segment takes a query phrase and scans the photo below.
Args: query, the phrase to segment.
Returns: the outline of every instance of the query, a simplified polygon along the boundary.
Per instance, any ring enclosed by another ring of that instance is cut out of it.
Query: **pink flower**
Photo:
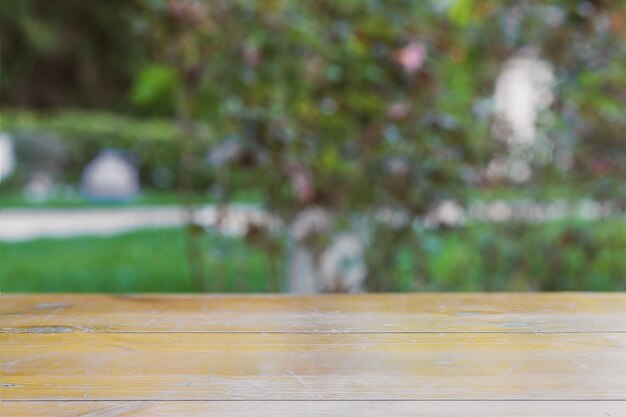
[[[428,53],[426,46],[420,42],[411,42],[411,43],[395,52],[394,56],[396,60],[404,69],[407,73],[412,74],[416,73],[423,65]]]
[[[255,67],[259,65],[262,59],[261,54],[259,50],[255,45],[248,43],[243,46],[242,54],[245,62],[251,66]]]
[[[405,118],[409,114],[410,110],[410,105],[406,102],[397,102],[388,106],[387,111],[387,116],[393,120],[397,120]]]
[[[312,173],[302,165],[295,163],[291,163],[286,166],[287,175],[290,179],[292,188],[296,194],[297,198],[300,203],[309,203],[314,199],[315,195]]]

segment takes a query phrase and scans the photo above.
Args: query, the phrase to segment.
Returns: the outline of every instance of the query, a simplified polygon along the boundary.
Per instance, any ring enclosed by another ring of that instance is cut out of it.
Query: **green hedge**
[[[417,239],[414,234],[408,238],[380,264],[369,278],[370,287],[387,291],[612,291],[626,290],[626,259],[623,255],[626,247],[626,217],[621,216],[596,221],[567,220],[538,223],[509,222],[505,223],[486,223],[476,222],[457,228],[422,230]],[[378,251],[382,250],[383,243],[377,242]]]
[[[20,187],[32,172],[27,172],[39,168],[34,165],[38,157],[45,164],[55,164],[57,180],[71,184],[77,183],[83,168],[103,149],[110,148],[125,150],[136,157],[140,170],[140,177],[144,185],[152,186],[154,172],[161,167],[171,171],[174,176],[173,187],[181,168],[181,155],[185,143],[185,139],[179,126],[171,120],[157,119],[142,120],[103,112],[64,110],[51,113],[40,113],[8,109],[2,109],[0,113],[2,130],[8,132],[14,140],[18,161],[17,171],[8,184],[15,187]],[[197,187],[209,185],[211,175],[207,166],[200,161],[199,170],[193,174]],[[199,158],[203,158],[210,146],[209,139],[192,144],[191,152]]]
[[[593,222],[558,222],[534,225],[479,224],[441,232],[429,231],[424,234],[425,257],[420,257],[406,246],[397,253],[394,266],[382,279],[393,281],[390,289],[396,291],[496,291],[549,290],[626,291],[626,259],[623,255],[626,244],[626,221],[619,219]],[[194,291],[184,257],[184,239],[180,230],[142,231],[113,237],[82,237],[62,240],[46,239],[17,243],[0,243],[3,260],[0,264],[0,278],[4,291],[44,291],[163,292]],[[284,259],[246,245],[242,239],[207,236],[203,241],[209,286],[213,292],[250,291],[257,292],[279,287],[278,283],[283,279]],[[421,264],[426,269],[426,280],[419,283],[412,271]],[[75,265],[68,271],[67,263],[70,258]],[[40,262],[30,262],[35,257]]]
[[[425,283],[415,283],[407,273],[415,259],[405,252],[397,253],[395,278],[397,289],[452,291],[611,291],[626,289],[626,258],[623,253],[626,246],[626,222],[623,217],[591,222],[570,220],[537,224],[506,223],[476,224],[446,231],[428,232],[423,235],[423,244],[426,257],[426,274],[430,279]]]

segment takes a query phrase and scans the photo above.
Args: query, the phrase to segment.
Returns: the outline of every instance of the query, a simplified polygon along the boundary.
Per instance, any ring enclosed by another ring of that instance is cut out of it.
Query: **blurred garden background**
[[[201,292],[518,291],[620,291],[626,289],[626,0],[0,0],[0,291]]]

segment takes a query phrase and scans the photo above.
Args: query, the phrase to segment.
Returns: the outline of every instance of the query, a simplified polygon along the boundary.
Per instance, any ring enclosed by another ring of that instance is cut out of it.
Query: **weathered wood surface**
[[[595,400],[626,399],[626,334],[400,334],[197,334],[2,334],[0,339],[3,349],[2,370],[5,399],[177,400],[279,399],[290,400],[409,400],[472,399],[491,400],[522,399],[582,399]]]
[[[60,295],[0,295],[0,416],[262,416],[341,416],[346,415],[375,416],[626,416],[626,294],[453,294],[326,296],[311,297],[273,296],[112,296]]]
[[[249,297],[233,296],[211,296],[203,297],[179,295],[120,296],[110,295],[38,295],[34,296],[2,295],[0,305],[0,332],[8,333],[25,332],[216,332],[369,332],[373,333],[392,332],[626,332],[626,297],[620,294],[545,293],[540,294],[515,293],[511,294],[410,294],[327,295],[318,297],[271,295]]]
[[[167,402],[48,402],[5,402],[2,417],[148,417],[257,417],[261,416],[282,417],[317,417],[321,416],[362,417],[463,417],[467,416],[490,417],[622,417],[626,414],[626,403],[614,401],[580,402],[576,401],[558,401],[536,402],[478,401],[327,401],[320,402],[308,401],[297,402],[263,401]]]

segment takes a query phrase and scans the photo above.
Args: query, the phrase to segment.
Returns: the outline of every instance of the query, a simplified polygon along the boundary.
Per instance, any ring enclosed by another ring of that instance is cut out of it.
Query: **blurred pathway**
[[[112,235],[147,228],[159,228],[178,227],[184,224],[184,211],[178,206],[164,206],[160,207],[132,207],[64,209],[0,209],[0,241],[17,241],[48,237],[67,237],[85,235]],[[514,221],[536,223],[570,218],[591,220],[624,215],[613,203],[584,200],[573,203],[562,201],[547,204],[524,201],[505,202],[501,201],[475,203],[464,209],[452,202],[445,202],[422,219],[426,227],[436,227],[440,224],[451,226],[459,226],[467,222],[505,222]],[[249,223],[264,224],[276,228],[280,223],[255,205],[234,204],[229,206],[226,214],[219,223],[219,227],[222,232],[229,235],[239,235],[244,234]],[[217,226],[218,220],[218,208],[214,205],[207,205],[197,210],[197,220],[206,227]],[[381,208],[375,217],[378,221],[394,223],[407,221],[401,213]]]
[[[48,237],[67,237],[85,235],[112,235],[141,229],[178,227],[184,224],[185,212],[178,206],[165,206],[159,207],[86,208],[74,209],[0,209],[0,241],[17,241]],[[253,221],[266,223],[272,221],[258,207],[251,205],[230,205],[228,215],[222,220],[220,229],[225,233],[235,235],[243,233],[247,224]],[[197,218],[200,223],[208,227],[217,224],[218,211],[216,206],[205,206],[197,210]]]

